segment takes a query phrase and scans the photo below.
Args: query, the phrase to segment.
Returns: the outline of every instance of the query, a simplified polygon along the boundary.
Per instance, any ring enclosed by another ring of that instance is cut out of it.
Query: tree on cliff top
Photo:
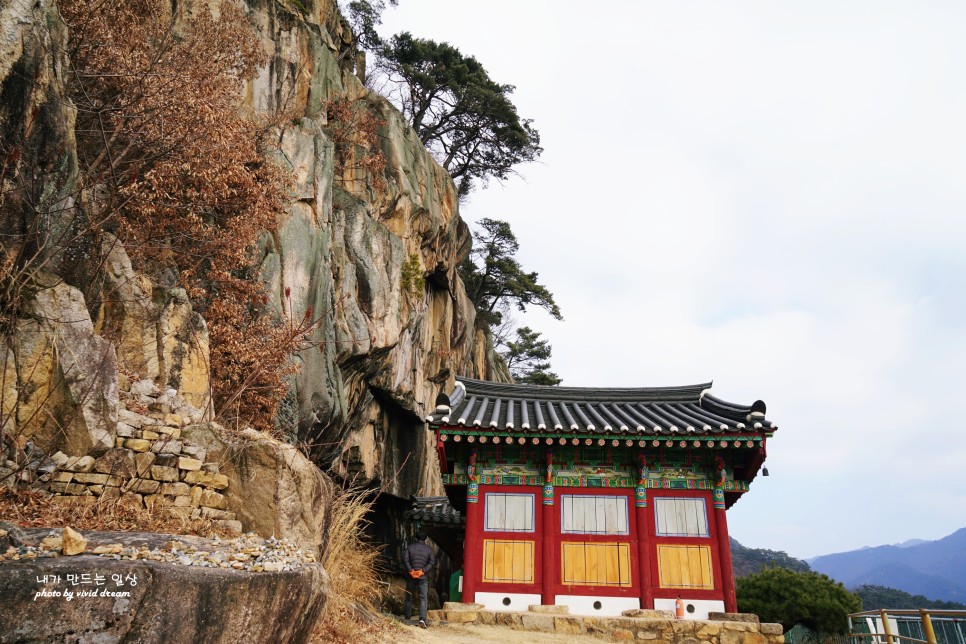
[[[469,255],[458,268],[468,295],[476,308],[478,320],[486,325],[497,349],[506,362],[515,381],[533,384],[556,385],[562,380],[549,370],[551,350],[548,341],[540,339],[540,333],[524,326],[514,332],[515,339],[511,339],[507,314],[512,306],[523,312],[530,306],[542,308],[558,320],[563,318],[550,290],[539,283],[537,272],[527,272],[516,258],[519,244],[508,223],[503,221],[486,218],[479,222],[480,229],[474,232],[475,244]]]
[[[466,287],[467,293],[483,320],[489,324],[499,324],[502,317],[501,309],[505,305],[515,306],[521,312],[531,305],[541,307],[558,320],[563,318],[550,290],[538,282],[538,273],[525,271],[516,258],[520,245],[507,222],[484,217],[479,223],[480,229],[473,234],[476,242],[467,259],[460,265],[460,273]]]
[[[763,622],[780,622],[787,631],[796,625],[801,625],[819,634],[836,634],[848,632],[848,614],[859,612],[863,607],[859,597],[845,589],[843,585],[822,574],[811,572],[797,572],[782,568],[771,568],[736,581],[737,608],[742,612],[757,614]]]
[[[386,7],[387,0],[353,0],[346,5],[344,10],[352,30],[363,48],[373,51],[385,44],[376,29],[382,22],[381,16]],[[398,0],[388,0],[389,5],[398,6]]]
[[[480,63],[471,56],[465,56],[452,45],[414,37],[407,31],[393,37],[389,43],[378,48],[379,65],[390,81],[389,98],[396,102],[422,141],[456,182],[460,198],[470,193],[477,179],[485,184],[491,177],[502,181],[510,176],[515,165],[535,160],[542,152],[539,135],[528,119],[521,119],[509,97],[515,87],[494,82]]]
[[[559,385],[561,380],[556,373],[549,371],[550,367],[549,359],[552,351],[549,342],[540,338],[540,332],[533,331],[530,327],[525,326],[517,329],[515,333],[517,340],[506,340],[504,350],[500,352],[506,363],[511,375],[516,382],[521,383],[544,385]]]

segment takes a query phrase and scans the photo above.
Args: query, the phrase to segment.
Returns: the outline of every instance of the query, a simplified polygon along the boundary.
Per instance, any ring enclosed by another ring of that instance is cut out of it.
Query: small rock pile
[[[179,440],[184,426],[205,421],[205,412],[189,405],[172,388],[162,392],[152,380],[145,379],[133,382],[127,391],[121,391],[116,438],[116,446],[126,448],[139,453],[151,452],[158,453],[183,454],[205,460],[203,448],[186,444]]]
[[[239,570],[254,572],[275,572],[296,570],[303,565],[317,562],[314,554],[299,548],[284,538],[279,539],[274,537],[264,539],[252,533],[230,539],[220,539],[216,537],[209,542],[209,548],[201,548],[183,543],[176,539],[168,540],[161,549],[115,543],[100,545],[88,550],[86,539],[70,528],[65,528],[61,536],[53,532],[37,545],[10,546],[4,553],[0,553],[0,561],[17,561],[73,555],[87,553],[117,560],[137,560],[170,563],[178,565]]]
[[[264,540],[251,532],[243,536],[227,540],[213,539],[212,550],[199,549],[176,540],[168,541],[163,548],[157,549],[121,547],[119,543],[95,548],[91,553],[122,560],[138,559],[174,563],[181,565],[242,570],[257,572],[274,572],[294,570],[305,564],[316,562],[313,554],[299,549],[285,538],[279,539],[272,537]]]

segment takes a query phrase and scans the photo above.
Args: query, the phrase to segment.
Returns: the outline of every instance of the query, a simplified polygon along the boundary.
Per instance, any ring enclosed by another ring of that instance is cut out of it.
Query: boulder
[[[187,441],[205,447],[209,459],[219,463],[220,475],[212,475],[202,472],[188,472],[185,480],[191,482],[197,476],[227,476],[228,486],[223,492],[229,510],[234,513],[245,531],[252,531],[264,537],[284,537],[319,556],[325,540],[326,511],[334,493],[334,483],[295,447],[253,430],[245,430],[236,438],[226,439],[216,425],[206,424],[186,427],[183,433]]]
[[[5,381],[4,399],[9,399],[8,386],[21,392],[4,421],[15,420],[15,436],[21,447],[30,441],[43,452],[52,453],[58,450],[76,456],[102,452],[113,447],[118,410],[117,361],[113,346],[95,333],[82,293],[51,274],[38,273],[33,277],[28,307],[33,318],[20,321],[5,353],[7,360],[4,368],[9,374],[12,355],[16,379]]]
[[[107,232],[101,235],[101,251],[104,258],[104,291],[101,299],[103,303],[97,317],[97,328],[99,333],[114,341],[117,351],[119,364],[130,373],[134,373],[151,384],[160,374],[157,347],[158,310],[152,299],[153,286],[150,280],[144,276],[136,274],[125,250],[117,238]],[[136,387],[132,387],[132,393],[141,393]],[[134,385],[142,385],[143,381]]]
[[[135,560],[118,560],[86,554],[74,557],[0,563],[0,641],[35,642],[64,641],[99,642],[131,641],[149,644],[167,642],[271,642],[307,641],[324,605],[328,577],[318,564],[305,565],[297,570],[259,573]],[[92,583],[70,586],[66,576],[88,572]],[[63,594],[69,590],[73,596],[69,602]],[[102,581],[99,587],[95,581],[98,576]],[[60,582],[52,581],[59,574]],[[93,594],[81,596],[81,591]]]
[[[101,236],[101,251],[104,258],[104,291],[101,298],[104,302],[97,316],[97,330],[116,343],[119,363],[127,372],[137,374],[140,380],[132,384],[131,393],[140,396],[159,396],[162,389],[170,389],[186,403],[201,410],[207,408],[210,399],[209,376],[209,342],[207,326],[201,316],[194,312],[184,289],[159,287],[144,275],[135,272],[124,248],[113,235],[104,232]]]

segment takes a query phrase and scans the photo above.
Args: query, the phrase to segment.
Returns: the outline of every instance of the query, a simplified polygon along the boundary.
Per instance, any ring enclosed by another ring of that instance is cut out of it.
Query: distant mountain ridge
[[[810,570],[809,565],[804,561],[793,557],[784,552],[765,549],[755,549],[744,546],[733,538],[730,539],[733,568],[735,577],[743,577],[757,573],[766,567],[780,567],[799,572],[806,572]]]
[[[864,611],[881,609],[920,608],[948,610],[966,610],[966,604],[928,599],[924,596],[918,595],[912,595],[904,591],[876,585],[863,585],[851,590],[858,595],[862,601]]]
[[[864,584],[886,586],[932,599],[966,603],[966,527],[938,540],[924,541],[910,540],[898,545],[888,545],[820,556],[807,560],[812,569],[825,574],[841,582],[848,588],[855,588]]]

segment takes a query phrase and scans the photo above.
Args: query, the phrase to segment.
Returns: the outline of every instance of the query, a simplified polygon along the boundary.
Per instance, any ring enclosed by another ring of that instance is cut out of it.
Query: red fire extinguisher
[[[683,619],[685,612],[685,603],[679,595],[675,602],[675,619]]]

